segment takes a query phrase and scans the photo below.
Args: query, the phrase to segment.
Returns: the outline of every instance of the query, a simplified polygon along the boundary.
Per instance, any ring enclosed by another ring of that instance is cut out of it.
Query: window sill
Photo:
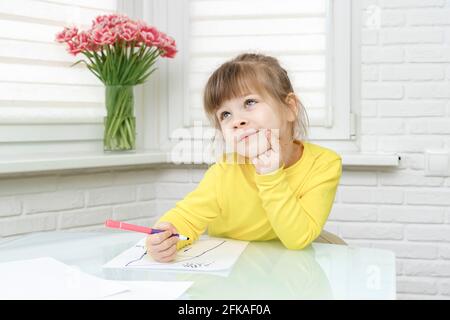
[[[355,153],[342,153],[341,155],[342,159],[342,163],[343,167],[395,167],[399,166],[401,158],[399,154],[389,154]]]
[[[128,166],[156,164],[171,164],[175,165],[170,158],[170,152],[146,150],[142,150],[131,153],[105,153],[101,152],[95,153],[79,153],[59,155],[46,154],[40,155],[33,155],[26,158],[3,157],[0,161],[0,175],[47,172],[52,171],[71,170],[97,168]],[[400,157],[395,154],[381,154],[341,153],[343,167],[395,167],[399,165]]]
[[[93,152],[87,153],[57,154],[52,154],[30,155],[18,157],[2,157],[0,161],[0,175],[46,172],[50,171],[71,170],[95,168],[141,165],[152,164],[160,164],[167,163],[167,154],[163,152],[147,150],[142,150],[134,152],[113,153]]]

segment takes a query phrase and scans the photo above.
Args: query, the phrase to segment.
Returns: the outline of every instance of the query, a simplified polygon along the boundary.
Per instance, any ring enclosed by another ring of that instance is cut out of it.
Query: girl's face
[[[263,99],[261,95],[250,93],[250,94],[225,101],[216,112],[226,144],[227,148],[232,150],[245,157],[252,158],[267,151],[270,147],[266,134],[267,129],[271,129],[272,133],[277,135],[282,139],[288,129],[286,124],[282,119],[278,111],[271,105]]]

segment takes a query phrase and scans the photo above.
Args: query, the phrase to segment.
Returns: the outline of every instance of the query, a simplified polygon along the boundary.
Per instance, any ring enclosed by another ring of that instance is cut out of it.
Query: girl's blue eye
[[[226,112],[222,112],[220,116],[220,120],[223,120],[225,118],[222,116],[225,116],[223,115],[230,112],[224,111]]]
[[[252,104],[250,105],[255,105],[253,104],[257,103],[257,101],[253,99],[248,99],[245,101],[245,105]]]

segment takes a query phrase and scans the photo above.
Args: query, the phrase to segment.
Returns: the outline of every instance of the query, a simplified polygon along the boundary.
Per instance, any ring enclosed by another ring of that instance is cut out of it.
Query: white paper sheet
[[[48,257],[0,263],[0,300],[15,299],[53,299],[57,300],[74,299],[96,299],[127,291],[127,287],[113,281],[102,279],[85,273],[74,267],[69,266],[55,259]]]
[[[130,291],[125,292],[103,298],[102,300],[173,300],[178,298],[194,283],[190,281],[114,281],[131,289]]]
[[[92,299],[125,300],[129,299],[138,300],[168,300],[175,299],[181,296],[193,283],[189,281],[129,281],[107,280],[87,274],[75,267],[69,266],[55,259],[48,257],[0,263],[0,300],[20,299],[27,300],[49,300],[84,299],[88,300]]]
[[[122,269],[135,268],[166,270],[200,271],[204,272],[213,271],[222,271],[231,269],[249,242],[223,238],[207,238],[199,239],[191,245],[185,247],[179,250],[174,261],[167,263],[162,263],[158,262],[146,254],[145,243],[145,238],[129,249],[120,254],[104,265],[103,268],[118,268]]]

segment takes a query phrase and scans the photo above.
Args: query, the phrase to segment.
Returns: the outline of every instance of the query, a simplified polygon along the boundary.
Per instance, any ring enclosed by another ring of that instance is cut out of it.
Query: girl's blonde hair
[[[210,76],[205,87],[203,98],[204,108],[207,116],[214,128],[220,130],[220,122],[216,115],[216,111],[224,101],[243,96],[252,92],[255,92],[275,103],[276,107],[289,108],[287,104],[287,99],[290,94],[295,99],[298,109],[298,115],[296,120],[291,127],[291,134],[292,140],[297,139],[301,140],[306,139],[308,132],[309,120],[305,109],[299,98],[295,94],[286,70],[282,68],[280,64],[276,58],[262,54],[252,53],[244,53],[239,55],[231,60],[224,63]]]

